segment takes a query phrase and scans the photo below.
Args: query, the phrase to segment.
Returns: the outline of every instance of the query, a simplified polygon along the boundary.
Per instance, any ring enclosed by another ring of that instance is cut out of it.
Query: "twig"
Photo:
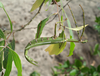
[[[32,22],[33,19],[39,14],[44,2],[46,1],[44,0],[43,0],[42,4],[40,6],[38,11],[30,20],[30,21],[21,28],[13,32],[21,31],[23,29]]]
[[[54,20],[57,16],[56,14],[53,18],[54,19],[52,19],[46,23],[46,25]],[[70,1],[73,1],[71,0],[67,2],[63,7],[64,8],[67,6]],[[63,10],[61,9],[58,11],[61,12]]]
[[[59,6],[55,0],[53,1],[56,3],[57,7],[57,13],[59,18],[59,22],[60,20],[59,9],[58,8]]]

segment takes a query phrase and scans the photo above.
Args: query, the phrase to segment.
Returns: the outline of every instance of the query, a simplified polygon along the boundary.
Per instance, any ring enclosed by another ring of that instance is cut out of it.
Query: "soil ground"
[[[72,64],[75,59],[75,58],[79,58],[80,56],[84,58],[84,61],[86,61],[88,66],[91,64],[92,64],[95,66],[99,65],[100,63],[99,59],[100,57],[98,56],[93,56],[91,53],[91,49],[94,49],[94,47],[96,43],[100,43],[100,39],[98,35],[97,31],[94,30],[93,25],[96,24],[95,21],[95,16],[100,16],[100,10],[98,10],[98,7],[100,7],[100,0],[72,0],[69,4],[72,10],[77,22],[78,26],[81,26],[83,23],[82,15],[82,11],[80,7],[79,8],[79,4],[81,4],[84,10],[85,16],[85,20],[87,25],[88,24],[90,25],[86,27],[85,34],[83,38],[88,40],[88,42],[83,44],[81,43],[75,43],[76,45],[74,52],[74,53],[71,57],[67,57],[69,53],[70,44],[68,42],[66,47],[62,53],[56,56],[54,55],[50,56],[48,53],[48,52],[43,51],[46,49],[47,45],[45,46],[41,46],[34,48],[33,47],[30,51],[29,49],[29,56],[30,56],[35,60],[38,62],[39,67],[37,67],[33,65],[28,62],[27,61],[24,56],[24,51],[25,47],[28,43],[30,41],[34,39],[35,37],[36,31],[35,27],[37,27],[38,23],[42,20],[47,17],[52,13],[54,13],[58,10],[56,8],[50,9],[53,7],[51,6],[50,6],[48,11],[45,11],[48,6],[48,5],[42,8],[41,13],[25,28],[28,28],[21,31],[15,33],[16,45],[16,50],[15,50],[18,54],[21,60],[22,64],[22,70],[23,68],[22,75],[25,76],[29,76],[31,72],[36,71],[38,71],[41,75],[42,76],[51,76],[51,68],[59,63],[63,63],[65,61],[69,59]],[[15,30],[19,28],[28,22],[34,15],[38,10],[36,10],[31,13],[29,12],[32,6],[32,4],[36,1],[34,0],[0,0],[4,5],[6,10],[10,17],[13,23],[14,30]],[[43,31],[42,36],[43,37],[48,37],[53,36],[53,31],[55,23],[56,22],[59,20],[56,17],[53,21],[46,25]],[[0,28],[4,30],[9,30],[9,22],[6,15],[2,9],[0,7]],[[72,16],[68,7],[66,6],[64,9],[67,14],[72,26],[72,27],[76,27],[75,26]],[[17,76],[17,70],[13,64],[12,70],[10,76]],[[67,28],[65,31],[66,33],[66,37],[69,38],[69,32]],[[77,34],[78,33],[74,32],[74,38],[78,39],[77,38]],[[63,5],[64,5],[68,2],[63,0]],[[67,22],[66,22],[63,24],[67,26]],[[11,37],[9,41],[12,39]],[[32,29],[27,29],[30,28]]]

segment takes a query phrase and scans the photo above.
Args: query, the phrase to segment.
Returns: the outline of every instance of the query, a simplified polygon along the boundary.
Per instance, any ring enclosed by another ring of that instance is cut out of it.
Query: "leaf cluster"
[[[9,37],[9,35],[7,39],[7,35],[6,37],[5,32],[2,31],[2,29],[0,29],[0,40],[1,38],[0,43],[0,71],[1,73],[4,68],[5,70],[4,76],[9,76],[12,69],[12,63],[14,60],[14,63],[18,71],[18,76],[22,76],[22,68],[21,61],[19,57],[15,51],[14,52],[15,48],[15,40],[13,36],[13,40],[9,43],[7,41]],[[13,28],[12,23],[9,16],[6,11],[2,3],[0,1],[0,7],[3,8],[3,9],[7,16],[9,20],[10,25],[10,29],[12,29],[9,31],[13,32]]]
[[[62,75],[67,76],[100,76],[100,65],[99,65],[96,67],[92,66],[88,67],[86,66],[86,62],[81,63],[83,62],[82,61],[77,59],[76,58],[73,64],[71,64],[68,59],[65,63],[64,61],[64,64],[59,64],[59,66],[57,66],[53,67],[57,69],[56,70],[52,69],[53,71],[52,76],[58,76]]]
[[[100,17],[96,17],[95,22],[98,24],[94,25],[94,27],[98,32],[100,35]]]

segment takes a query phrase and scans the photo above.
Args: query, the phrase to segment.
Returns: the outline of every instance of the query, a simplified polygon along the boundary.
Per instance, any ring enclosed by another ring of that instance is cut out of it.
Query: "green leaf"
[[[30,76],[39,76],[41,75],[37,72],[35,71],[31,73]]]
[[[82,61],[84,59],[81,55],[80,58]]]
[[[2,30],[0,28],[0,38],[6,39],[4,38],[6,38]]]
[[[85,60],[83,63],[83,66],[86,66],[87,64]]]
[[[75,60],[75,65],[78,69],[79,68],[82,66],[82,62],[80,60],[76,59]]]
[[[74,49],[75,47],[75,43],[74,42],[70,42],[70,51],[68,56],[74,55],[73,54]],[[72,39],[72,36],[70,36],[70,39]]]
[[[38,8],[39,6],[40,8],[41,3],[42,5],[43,0],[36,0],[36,1],[33,5],[30,12],[31,12]],[[49,0],[45,0],[45,4],[47,1]]]
[[[61,2],[61,8],[64,13],[66,18],[67,18],[67,23],[69,28],[71,28],[71,24],[69,18],[68,18],[66,13],[63,8],[63,5],[62,0],[60,0]],[[74,38],[73,31],[69,29],[70,34],[72,37],[73,40]]]
[[[66,72],[70,72],[72,69],[71,70],[70,68],[66,70]]]
[[[0,73],[2,70],[2,63],[0,63]]]
[[[90,70],[89,69],[88,67],[84,67],[80,70],[84,73],[86,73]]]
[[[4,7],[2,3],[0,1],[0,7],[3,8],[3,9],[7,16],[9,20],[10,23],[11,33],[13,29],[11,20]]]
[[[93,66],[90,66],[90,68],[89,73],[94,74],[92,73],[96,71],[96,68]]]
[[[62,69],[62,67],[60,66],[54,66],[54,68],[58,69]]]
[[[6,48],[4,50],[4,56],[3,67],[6,69],[8,58],[9,54],[9,50],[10,49]]]
[[[73,69],[70,73],[71,76],[74,76],[78,74],[78,70],[77,69]]]
[[[12,68],[12,55],[10,51],[9,53],[8,60],[5,73],[4,76],[9,76]]]
[[[13,51],[10,47],[9,50],[10,51],[14,61],[16,67],[18,71],[18,76],[22,76],[22,68],[21,61],[19,57],[15,51]]]
[[[96,44],[94,50],[94,54],[93,52],[94,55],[98,54],[99,50],[98,51],[99,47],[99,44]]]
[[[96,72],[93,72],[93,76],[100,76],[98,73],[99,72],[94,71]]]
[[[99,24],[100,24],[100,17],[96,17],[96,18],[95,22]]]
[[[59,2],[61,0],[56,0],[54,1]]]
[[[40,38],[40,37],[42,33],[42,31],[46,23],[49,19],[50,18],[47,18],[43,20],[38,24],[37,31],[35,38]]]
[[[100,74],[100,65],[98,65],[97,70]]]
[[[66,68],[70,67],[70,63],[68,59],[65,63],[64,61],[64,65],[61,66],[65,68]]]
[[[70,51],[68,56],[74,55],[73,54],[73,52],[75,47],[75,43],[74,42],[70,42]]]
[[[0,1],[0,7],[3,8],[4,7],[2,3]]]
[[[3,67],[6,69],[8,58],[9,52],[9,48],[6,47],[4,50],[4,56]],[[11,49],[15,50],[15,40],[13,39],[9,45],[8,43],[8,47],[13,48]]]
[[[14,38],[10,44],[11,47],[13,51],[14,49],[15,51],[15,40]]]
[[[10,24],[11,33],[13,30],[13,28],[11,20],[5,9],[3,7],[3,9],[5,12],[9,20]]]
[[[3,47],[0,47],[0,73],[2,71],[3,63]],[[5,44],[4,40],[2,41],[0,41],[0,46],[4,46],[4,42]]]

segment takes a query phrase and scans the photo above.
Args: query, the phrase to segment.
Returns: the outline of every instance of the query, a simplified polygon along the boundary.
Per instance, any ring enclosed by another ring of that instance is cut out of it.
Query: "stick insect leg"
[[[56,31],[57,23],[55,23],[54,34],[54,38],[56,38]]]
[[[72,16],[74,20],[76,28],[77,27],[77,23],[74,16],[70,6],[69,7],[69,3],[68,6],[72,15]],[[79,33],[79,31],[77,31],[79,40],[80,40]]]
[[[81,5],[79,3],[79,5],[81,8],[83,12],[83,25],[84,27],[82,33],[80,37],[80,41],[81,41],[83,34],[85,30],[85,22],[84,11]]]

